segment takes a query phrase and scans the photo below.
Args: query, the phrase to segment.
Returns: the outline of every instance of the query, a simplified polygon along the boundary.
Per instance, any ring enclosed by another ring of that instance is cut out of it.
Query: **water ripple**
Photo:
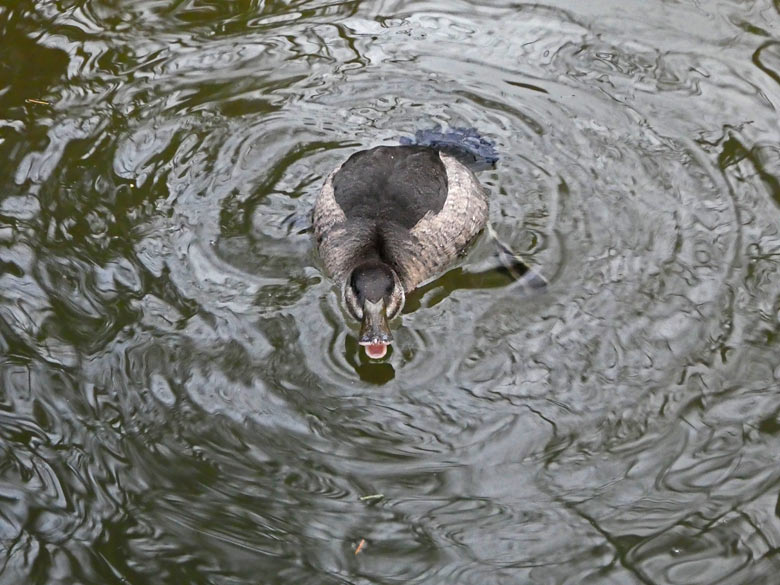
[[[777,521],[780,303],[778,46],[771,36],[771,3],[567,3],[562,7],[510,3],[436,2],[114,2],[94,1],[29,3],[0,11],[9,51],[0,56],[0,166],[6,179],[0,200],[0,535],[0,581],[10,583],[250,583],[261,572],[270,583],[768,583],[780,537]],[[373,362],[359,350],[355,330],[311,247],[310,210],[324,176],[357,148],[391,143],[433,124],[476,127],[497,143],[501,163],[480,177],[491,194],[491,222],[502,240],[522,254],[551,282],[546,293],[527,298],[511,287],[474,289],[467,276],[492,257],[494,244],[484,236],[452,270],[414,294],[394,326],[396,342],[386,361]]]

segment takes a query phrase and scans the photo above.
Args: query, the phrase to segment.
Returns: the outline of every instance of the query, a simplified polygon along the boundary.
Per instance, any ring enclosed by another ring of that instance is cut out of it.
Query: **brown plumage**
[[[488,217],[488,203],[485,191],[471,171],[454,157],[423,146],[382,146],[356,153],[328,176],[315,204],[313,225],[317,247],[327,272],[342,287],[347,309],[357,319],[363,321],[360,343],[369,346],[386,345],[392,339],[385,322],[400,312],[406,294],[423,282],[439,274],[457,258],[484,227]],[[379,290],[390,291],[379,299]]]

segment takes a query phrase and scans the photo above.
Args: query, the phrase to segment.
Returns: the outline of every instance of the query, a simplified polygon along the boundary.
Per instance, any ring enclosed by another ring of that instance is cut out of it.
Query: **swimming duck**
[[[407,295],[423,282],[440,273],[462,253],[485,226],[488,218],[488,202],[486,193],[471,170],[454,156],[427,145],[378,146],[354,153],[328,176],[315,203],[313,221],[316,244],[327,273],[341,286],[343,299],[349,314],[361,323],[359,341],[370,358],[377,359],[384,357],[393,338],[387,322],[401,312]]]

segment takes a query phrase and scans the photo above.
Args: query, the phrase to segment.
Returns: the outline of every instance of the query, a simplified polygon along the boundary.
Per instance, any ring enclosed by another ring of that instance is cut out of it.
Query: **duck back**
[[[333,178],[334,198],[348,219],[362,219],[390,221],[410,230],[429,212],[436,214],[443,209],[448,193],[447,171],[437,151],[428,147],[415,146],[389,147],[382,146],[355,153],[343,165]]]

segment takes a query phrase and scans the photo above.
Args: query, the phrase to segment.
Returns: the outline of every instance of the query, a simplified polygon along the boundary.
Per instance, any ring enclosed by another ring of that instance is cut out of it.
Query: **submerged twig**
[[[361,540],[356,549],[354,554],[356,555],[360,553],[363,549],[364,548],[366,543],[365,539],[361,539]]]
[[[360,497],[360,501],[371,501],[380,500],[384,498],[384,494],[371,494],[373,495],[368,495]]]

